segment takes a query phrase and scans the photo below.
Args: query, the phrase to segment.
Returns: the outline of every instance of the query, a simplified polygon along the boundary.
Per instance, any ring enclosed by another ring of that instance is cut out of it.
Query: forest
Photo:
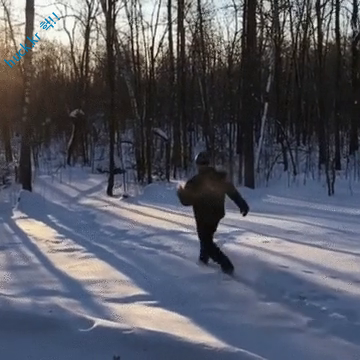
[[[360,179],[359,138],[360,113],[359,44],[359,0],[64,0],[47,7],[36,6],[37,0],[26,0],[20,17],[15,15],[15,7],[11,0],[0,0],[0,47],[3,59],[10,60],[19,49],[19,44],[28,45],[37,32],[41,40],[12,69],[3,61],[0,73],[0,163],[2,183],[12,173],[25,190],[32,191],[32,175],[40,160],[51,148],[54,156],[61,157],[61,166],[83,165],[108,174],[107,194],[112,197],[115,176],[131,168],[135,173],[135,182],[147,184],[159,179],[169,181],[183,176],[192,170],[194,154],[201,146],[209,152],[214,162],[224,167],[236,183],[253,189],[285,173],[289,179],[324,178],[329,196],[334,194],[336,178],[340,176],[356,182]],[[52,29],[41,30],[37,18],[49,17],[53,11],[60,17]],[[61,39],[47,39],[47,33],[61,32]],[[100,153],[106,164],[101,170],[97,164]],[[131,157],[128,165],[124,165],[124,154]]]

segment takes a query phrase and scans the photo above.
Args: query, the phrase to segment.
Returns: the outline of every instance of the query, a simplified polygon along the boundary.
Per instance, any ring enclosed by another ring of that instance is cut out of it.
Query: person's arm
[[[192,206],[194,203],[196,196],[195,183],[196,185],[196,176],[195,176],[189,180],[185,185],[185,187],[179,187],[177,191],[177,195],[182,205],[187,206]]]
[[[243,216],[246,216],[249,211],[249,206],[246,201],[241,195],[235,187],[232,182],[228,181],[226,181],[226,193],[233,202],[239,207],[240,211]]]

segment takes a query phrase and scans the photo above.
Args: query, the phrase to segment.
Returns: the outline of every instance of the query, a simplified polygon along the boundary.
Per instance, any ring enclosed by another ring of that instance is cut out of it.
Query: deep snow
[[[142,195],[125,200],[111,199],[105,196],[106,181],[102,175],[91,175],[81,170],[73,169],[56,177],[38,176],[33,194],[21,193],[18,207],[12,213],[4,201],[0,209],[0,358],[6,360],[112,360],[114,355],[121,356],[121,360],[200,359],[240,360],[244,359],[293,360],[360,360],[360,214],[359,191],[349,195],[347,186],[337,187],[337,195],[330,199],[317,183],[285,190],[282,186],[254,191],[242,190],[252,209],[244,219],[229,201],[227,214],[218,230],[217,241],[234,262],[240,281],[229,280],[213,265],[206,267],[197,264],[198,245],[191,208],[181,207],[175,195],[176,184],[154,184],[146,187]]]

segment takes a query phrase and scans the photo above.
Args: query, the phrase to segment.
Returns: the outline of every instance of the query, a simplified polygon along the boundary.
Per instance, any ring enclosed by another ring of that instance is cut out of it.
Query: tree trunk
[[[246,33],[245,50],[243,55],[244,67],[243,80],[244,78],[243,107],[242,112],[244,120],[243,122],[244,136],[244,163],[245,167],[244,171],[244,186],[254,189],[255,185],[254,160],[254,124],[257,113],[256,87],[257,77],[257,62],[256,29],[256,12],[257,0],[247,0],[247,20],[246,24],[247,28]]]
[[[182,133],[182,147],[181,145],[182,163],[183,167],[186,171],[187,167],[187,130],[186,107],[186,64],[185,41],[185,27],[184,23],[185,19],[185,0],[178,0],[178,14],[177,55],[178,64],[177,65],[177,76],[178,114],[179,132]]]
[[[335,89],[335,105],[334,114],[335,126],[334,130],[335,144],[335,170],[341,170],[341,162],[340,139],[340,125],[341,103],[341,80],[342,60],[341,45],[340,22],[340,0],[335,0],[335,25],[336,47],[336,66]]]
[[[200,45],[198,51],[199,57],[199,61],[201,65],[199,73],[199,82],[201,89],[202,117],[202,126],[204,134],[206,140],[207,150],[211,153],[212,159],[214,155],[214,147],[212,143],[213,135],[214,130],[211,127],[211,123],[209,107],[209,101],[208,90],[206,81],[207,73],[206,54],[204,34],[204,23],[202,5],[202,0],[197,0],[197,13],[199,25],[199,38]]]
[[[116,124],[115,101],[115,82],[116,78],[115,57],[114,51],[115,39],[116,6],[117,0],[102,0],[102,6],[106,21],[106,40],[107,62],[107,73],[108,77],[107,81],[109,93],[110,101],[108,109],[109,137],[109,174],[107,190],[107,196],[113,196],[115,162],[114,158],[115,152],[115,140]]]
[[[175,86],[175,68],[173,36],[172,13],[172,0],[168,0],[167,9],[168,32],[169,52],[169,87],[170,93],[169,116],[169,121],[173,124],[173,130],[176,125],[176,119],[174,109],[175,98],[174,94]],[[166,179],[170,182],[171,162],[171,146],[174,141],[171,141],[171,137],[169,137],[169,141],[166,144]],[[176,151],[174,148],[172,152]]]
[[[281,123],[283,129],[286,129],[283,113],[284,115],[284,110],[282,104],[283,83],[282,68],[281,50],[282,44],[282,37],[280,23],[279,4],[279,0],[273,0],[273,7],[272,11],[273,15],[273,34],[274,50],[273,54],[274,58],[270,60],[274,62],[274,90],[275,95],[274,102],[275,107],[274,111],[275,115],[275,119]],[[280,131],[278,134],[278,139],[281,144],[284,168],[284,172],[288,171],[288,159],[287,154],[286,147],[284,143],[285,139]]]
[[[21,130],[22,134],[21,139],[20,160],[19,167],[19,177],[23,189],[32,192],[32,179],[31,156],[31,147],[30,143],[31,135],[30,136],[31,127],[29,123],[30,99],[30,93],[32,77],[32,50],[24,57],[24,94],[23,113]],[[33,39],[34,25],[34,0],[26,0],[26,14],[25,37],[25,45],[31,48],[31,42],[29,39]]]
[[[243,139],[244,141],[243,125],[244,121],[243,114],[243,110],[244,106],[243,101],[244,101],[243,96],[245,88],[244,83],[244,77],[245,69],[244,62],[246,50],[247,29],[247,25],[248,1],[245,0],[243,3],[243,7],[242,22],[243,22],[242,29],[241,43],[242,53],[242,57],[240,65],[239,95],[240,101],[238,102],[237,125],[236,131],[237,141],[237,146],[236,151],[238,155],[238,183],[243,185],[243,166],[244,148]]]
[[[359,79],[358,81],[359,73],[358,67],[359,65],[359,51],[357,47],[360,39],[360,35],[358,27],[358,0],[353,0],[353,9],[351,22],[352,28],[352,42],[351,46],[352,54],[352,61],[351,65],[352,73],[352,97],[353,95],[352,104],[351,129],[350,130],[350,141],[349,154],[353,156],[358,149],[359,149],[358,134],[359,105]]]
[[[315,9],[316,9],[317,29],[317,46],[318,44],[317,53],[317,89],[318,111],[318,129],[319,155],[319,170],[323,164],[324,166],[327,160],[326,151],[326,140],[324,118],[325,114],[324,101],[324,67],[323,42],[324,38],[323,33],[323,18],[321,12],[323,6],[325,5],[321,3],[321,0],[316,0]]]
[[[4,143],[5,159],[7,164],[11,163],[13,160],[13,156],[11,144],[11,137],[10,126],[6,119],[2,125],[2,138]]]

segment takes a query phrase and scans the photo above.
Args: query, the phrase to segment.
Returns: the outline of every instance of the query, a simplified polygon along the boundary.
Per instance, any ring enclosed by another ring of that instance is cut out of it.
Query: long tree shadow
[[[28,216],[43,222],[54,229],[59,233],[87,249],[98,258],[132,279],[139,287],[148,293],[150,298],[155,301],[156,305],[185,316],[218,338],[235,347],[245,349],[270,359],[278,359],[278,348],[293,354],[292,358],[300,360],[307,359],[318,359],[318,351],[306,349],[300,341],[291,340],[286,336],[293,331],[291,328],[274,323],[266,327],[243,321],[240,313],[231,317],[223,316],[222,312],[207,311],[203,309],[205,303],[209,308],[218,306],[220,294],[212,287],[202,282],[210,279],[199,270],[195,273],[199,273],[200,279],[192,275],[190,279],[183,275],[181,269],[185,266],[190,266],[191,261],[185,262],[183,258],[177,261],[172,257],[149,256],[145,251],[127,251],[121,244],[121,236],[127,236],[126,232],[121,233],[118,228],[107,225],[108,233],[113,233],[112,238],[119,237],[118,251],[112,247],[108,249],[104,246],[106,239],[99,230],[101,226],[90,212],[80,208],[75,212],[57,204],[49,203],[47,207],[47,214],[29,209],[25,209]],[[224,305],[226,310],[226,302],[232,300],[240,309],[243,300],[236,295],[236,287],[218,284],[222,299],[226,299]],[[301,312],[309,316],[304,309],[295,307],[280,296],[275,298],[272,294],[272,299],[290,308],[295,312]],[[257,284],[249,283],[245,285],[266,293],[270,290],[265,287],[257,289]],[[336,359],[324,346],[324,353],[322,358]],[[330,291],[308,281],[309,287],[317,286],[320,292]],[[142,225],[144,229],[156,231],[156,227]],[[142,239],[132,234],[133,240],[141,243]],[[313,312],[312,317],[317,325],[318,314]],[[358,345],[357,341],[346,336],[346,340]],[[294,275],[289,274],[290,278],[294,283],[298,280]],[[129,219],[122,218],[123,225],[129,224]],[[337,336],[344,336],[344,334],[331,333]]]
[[[271,237],[280,239],[280,240],[319,249],[331,252],[338,253],[360,257],[360,253],[358,252],[336,248],[328,247],[306,241],[297,240],[285,237],[281,233],[282,229],[276,226],[268,224],[255,224],[243,219],[241,229],[257,234],[263,237]],[[318,241],[321,236],[320,240],[325,241],[326,237],[326,234],[319,235],[307,235],[317,241]],[[351,245],[356,248],[356,244],[352,242],[348,242],[347,246]],[[303,233],[301,236],[305,236]],[[296,233],[299,235],[301,233]]]
[[[310,227],[315,227],[326,231],[330,231],[330,235],[339,235],[339,238],[344,235],[348,234],[353,236],[357,234],[355,231],[349,231],[345,229],[339,230],[339,227],[335,228],[330,226],[322,225],[301,219],[300,221],[297,215],[289,219],[282,220],[282,216],[285,212],[282,207],[282,211],[277,211],[278,215],[275,216],[266,214],[262,211],[256,212],[251,212],[249,216],[254,215],[260,218],[275,220],[280,220],[303,225]],[[162,212],[190,218],[194,218],[189,214],[184,212],[173,210],[171,205],[168,203],[164,203],[158,206],[150,204],[145,201],[132,201],[130,202],[140,206],[154,209]],[[220,225],[233,228],[244,228],[243,224],[249,224],[252,228],[263,227],[271,227],[271,229],[275,229],[278,231],[282,229],[273,225],[265,224],[247,220],[247,218],[243,218],[239,216],[239,225],[234,225],[229,218],[226,217],[221,221]],[[319,245],[304,241],[300,241],[292,239],[287,240],[297,243],[337,252],[342,252],[342,253],[356,256],[360,256],[360,253],[353,252],[339,249],[328,249]],[[235,212],[237,215],[237,209],[231,204],[227,206],[227,212]],[[277,205],[270,209],[272,213],[276,212]],[[316,219],[323,219],[318,213]],[[245,229],[251,231],[250,227]],[[307,212],[306,216],[310,216]],[[328,217],[325,221],[329,221]],[[351,225],[355,225],[352,221]],[[296,208],[296,213],[299,211]],[[285,213],[289,215],[289,212]],[[301,215],[305,216],[305,214]]]
[[[263,197],[262,202],[272,204],[270,205],[288,206],[307,209],[306,211],[314,211],[327,213],[328,212],[334,213],[335,212],[338,214],[350,216],[359,216],[360,212],[359,208],[346,206],[337,202],[333,202],[328,197],[326,205],[324,202],[318,202],[312,198],[310,199],[299,198],[289,195],[276,195],[268,194]],[[354,197],[351,199],[355,200],[358,198]],[[353,205],[357,204],[355,201]]]
[[[117,206],[118,208],[122,208],[126,211],[128,211],[141,216],[146,217],[158,220],[169,223],[169,227],[173,225],[179,226],[185,228],[189,230],[193,230],[196,228],[193,226],[184,224],[175,220],[169,219],[169,216],[164,217],[158,216],[151,214],[135,209],[128,207],[122,207],[122,203],[119,201],[116,205],[114,202],[95,196],[90,196],[91,199],[94,199],[105,205],[104,207],[109,207],[107,206],[113,207]],[[76,197],[76,199],[66,194],[62,191],[58,189],[47,184],[46,187],[51,187],[51,191],[52,191],[62,198],[67,205],[76,206],[78,205],[77,201],[82,197]],[[106,212],[109,216],[110,213],[98,208],[93,208],[93,210]],[[162,213],[163,212],[168,214],[168,212],[162,209]],[[92,206],[87,204],[90,209]],[[113,217],[116,217],[116,215],[112,214]]]
[[[43,189],[51,187],[51,191],[53,191],[57,193],[62,197],[66,199],[70,202],[76,202],[82,198],[90,196],[90,195],[98,192],[103,189],[104,185],[103,183],[95,183],[97,184],[91,186],[87,189],[86,190],[82,190],[68,183],[59,183],[63,186],[65,186],[77,192],[77,195],[73,196],[71,196],[62,191],[55,186],[51,184],[43,178],[40,177],[36,179],[36,185]]]
[[[135,330],[124,326],[109,326],[99,325],[95,326],[94,321],[84,316],[73,316],[64,318],[60,316],[46,316],[35,307],[25,311],[2,306],[0,313],[1,320],[0,327],[0,343],[2,354],[7,359],[21,359],[26,350],[26,359],[56,359],[60,360],[79,359],[104,359],[109,360],[118,356],[122,359],[136,360],[165,359],[182,360],[186,359],[227,360],[267,360],[248,352],[227,347],[216,349],[199,344],[185,341],[180,338],[163,332],[150,329]]]
[[[284,305],[293,311],[303,314],[308,320],[306,325],[310,328],[315,328],[360,346],[360,314],[358,305],[360,301],[360,296],[351,295],[347,293],[339,291],[335,291],[327,286],[316,283],[299,276],[292,272],[284,270],[280,270],[255,256],[247,254],[243,259],[243,263],[251,263],[251,267],[257,269],[255,279],[244,272],[239,275],[240,282],[246,285],[254,290],[265,303],[279,303]],[[263,251],[271,253],[268,249]]]
[[[344,213],[335,209],[333,211],[314,208],[315,209],[309,209],[305,207],[297,207],[292,204],[287,204],[267,203],[262,200],[261,205],[257,205],[255,209],[258,208],[262,211],[268,209],[271,214],[279,215],[279,217],[292,213],[294,216],[307,217],[316,215],[316,217],[331,223],[334,221],[334,217],[345,229],[347,224],[352,225],[359,225],[358,219],[359,215],[355,214],[351,214]]]
[[[348,217],[349,214],[340,212],[343,207],[334,204],[334,210],[322,209],[323,204],[318,204],[313,201],[304,202],[304,206],[300,207],[293,204],[288,204],[285,199],[300,201],[297,197],[293,197],[289,195],[278,197],[280,196],[274,196],[283,199],[282,204],[267,202],[267,198],[272,195],[265,194],[260,200],[255,202],[253,208],[250,201],[251,208],[255,215],[267,218],[279,219],[283,216],[289,214],[288,207],[292,208],[291,212],[301,217],[309,217],[309,211],[307,206],[312,204],[316,207],[310,209],[316,212],[316,218],[332,223],[334,219],[334,212],[341,219],[340,223],[348,223],[353,226],[359,223]],[[171,184],[168,190],[169,194],[160,197],[155,201],[156,205],[147,201],[141,197],[130,198],[123,201],[141,207],[147,207],[178,216],[189,218],[194,218],[189,212],[178,211],[173,209],[176,203],[177,199],[175,195],[175,187]],[[94,187],[84,191],[80,191],[75,187],[65,184],[82,193],[75,198],[69,196],[55,187],[50,187],[56,192],[64,198],[71,202],[78,200],[86,195],[90,195],[101,188],[99,184]],[[345,225],[343,230],[335,229],[334,227],[312,223],[303,219],[299,219],[294,216],[290,221],[292,222],[329,230],[338,234],[348,233]],[[227,200],[227,211],[233,211],[237,212],[237,208],[231,201]],[[109,205],[114,206],[113,202],[94,196],[89,196],[99,201],[105,202]],[[226,217],[221,224],[231,227],[235,227]],[[264,214],[264,207],[269,209],[271,213],[277,215],[273,216],[268,214]],[[118,206],[121,207],[123,202],[119,201]],[[148,217],[148,214],[140,214]],[[40,185],[43,180],[39,179]],[[257,209],[261,203],[261,208]],[[358,226],[360,232],[360,223]],[[332,214],[328,214],[330,210]],[[257,212],[258,209],[262,211]],[[348,210],[354,210],[350,208]]]
[[[49,273],[56,277],[67,291],[63,296],[71,297],[77,301],[80,299],[85,307],[93,314],[99,315],[105,318],[109,318],[109,314],[104,307],[93,299],[91,293],[86,290],[80,283],[58,268],[54,266],[52,262],[49,259],[28,236],[16,223],[10,216],[6,221],[9,227],[22,242],[23,245],[33,254]],[[39,281],[42,279],[34,279],[34,281]]]
[[[161,230],[168,233],[171,240],[171,235],[176,235],[176,241],[182,239],[193,248],[198,247],[196,242],[189,240],[182,231],[168,230],[154,225],[144,224],[139,221],[132,219],[115,217],[117,221],[127,224],[127,228],[125,229],[97,223],[94,211],[84,210],[84,207],[80,207],[75,211],[54,203],[46,202],[46,214],[38,210],[33,211],[31,207],[27,208],[22,208],[21,211],[31,218],[42,222],[63,236],[76,242],[80,245],[88,249],[97,256],[102,255],[101,259],[109,263],[115,268],[119,260],[126,262],[137,269],[141,268],[141,261],[129,262],[127,256],[122,255],[121,250],[118,254],[110,253],[115,245],[124,250],[123,240],[135,240],[131,250],[141,249],[140,245],[144,244],[144,248],[149,248],[151,243],[143,240],[150,236],[161,235]],[[165,245],[152,243],[154,250],[173,250]],[[140,282],[145,278],[141,275],[137,280]],[[109,241],[113,247],[106,249]],[[146,270],[143,274],[147,279],[148,277]],[[129,232],[134,232],[134,229],[138,234],[129,234]],[[106,211],[102,210],[102,214],[107,215]],[[144,255],[149,255],[146,251]],[[41,197],[38,195],[34,194],[34,196]],[[141,230],[146,228],[146,231]],[[39,201],[45,201],[44,199]]]
[[[278,221],[282,221],[284,225],[285,223],[294,224],[299,224],[304,225],[309,228],[314,227],[335,233],[341,235],[347,234],[352,235],[359,233],[353,230],[347,230],[339,229],[339,225],[335,225],[331,226],[318,223],[323,219],[318,215],[315,220],[313,216],[311,220],[305,220],[311,216],[307,214],[307,217],[301,218],[299,220],[299,216],[297,214],[289,216],[290,212],[285,215],[284,213],[279,213],[278,215],[274,215],[268,214],[263,211],[255,212],[251,214],[261,218],[268,219]],[[352,224],[355,225],[357,224]]]
[[[321,273],[334,279],[338,279],[348,283],[349,284],[360,284],[360,277],[348,274],[343,274],[342,272],[323,265],[306,260],[297,258],[297,257],[287,254],[283,254],[272,250],[267,248],[267,249],[257,247],[250,244],[242,244],[242,246],[261,252],[265,252],[274,256],[285,259],[290,260],[295,263],[301,264],[305,267],[317,269]]]
[[[280,238],[282,240],[295,243],[302,245],[320,249],[328,251],[333,252],[341,253],[360,257],[360,253],[352,251],[337,248],[337,249],[332,248],[323,246],[306,241],[302,241],[288,238],[286,238],[282,235],[279,237],[279,231],[282,231],[282,229],[276,226],[268,224],[263,224],[255,223],[242,218],[238,220],[241,221],[239,225],[230,224],[227,220],[221,222],[220,225],[237,229],[240,229],[255,233],[261,236],[269,236]],[[166,218],[147,213],[138,209],[134,209],[126,207],[125,210],[144,217],[151,218],[158,220],[165,221],[171,224],[183,227],[189,230],[195,231],[194,226],[189,226],[177,221],[169,219],[168,213],[175,213],[173,214],[178,215],[176,212],[162,209],[156,207],[148,206],[146,207],[155,208],[157,210],[162,212]],[[316,238],[320,235],[313,235],[312,238]],[[321,239],[325,236],[326,238],[326,234],[321,235]],[[352,246],[356,246],[353,242],[350,242]],[[114,205],[110,201],[109,204]],[[264,232],[260,232],[262,228]],[[119,204],[120,209],[122,204]],[[259,227],[260,231],[258,231]],[[179,215],[183,216],[182,214]]]
[[[169,211],[168,208],[161,208],[148,206],[144,206],[139,202],[135,199],[128,201],[121,201],[116,205],[120,208],[133,213],[146,217],[168,222],[171,224],[176,225],[192,230],[194,229],[194,226],[189,226],[181,222],[170,219],[171,215],[180,216],[187,218],[194,218],[189,215],[185,215],[182,213],[173,211]],[[150,214],[147,212],[139,210],[142,208],[150,208],[155,209],[159,212],[164,214],[166,216],[157,216],[153,214]],[[100,202],[113,206],[114,203],[110,201],[103,198],[97,197],[91,197],[95,199]],[[133,206],[138,206],[138,209],[134,209]],[[126,205],[128,202],[132,207]],[[194,219],[192,222],[195,224]]]
[[[341,249],[335,249],[311,243],[305,241],[301,241],[293,239],[286,238],[278,235],[279,228],[275,226],[267,224],[256,224],[256,231],[254,228],[254,224],[246,220],[242,219],[242,232],[245,230],[255,233],[261,236],[270,236],[278,238],[281,240],[290,242],[323,250],[351,255],[356,256],[360,256],[359,253]],[[177,221],[169,220],[167,216],[166,220],[160,216],[155,216],[139,210],[132,209],[127,207],[126,211],[132,212],[136,214],[144,217],[153,218],[163,221],[167,221],[171,224],[175,224],[179,226],[185,226]],[[133,219],[127,219],[128,222],[132,222],[134,226],[138,226],[142,223]],[[150,242],[147,247],[149,252],[151,252],[154,245]],[[343,278],[342,274],[337,271],[333,271],[331,272],[336,273],[336,277]],[[167,250],[172,251],[175,256],[176,252],[172,247],[168,247]],[[159,209],[158,210],[164,213],[164,217],[168,210]],[[220,244],[228,242],[227,240],[220,240],[218,243]],[[356,282],[358,280],[355,278],[351,278],[350,281]],[[260,227],[265,232],[257,231],[257,230]],[[224,222],[223,226],[228,226],[230,225]],[[144,235],[143,238],[143,245],[145,249]],[[182,253],[178,253],[179,256],[182,257]],[[186,239],[181,236],[177,238]],[[114,218],[119,218],[114,215],[113,214]],[[187,228],[192,230],[191,226]],[[109,204],[114,205],[113,203],[109,202]],[[235,228],[239,228],[238,226],[234,226]],[[158,231],[155,227],[155,232]],[[247,224],[250,226],[243,226]],[[166,247],[163,246],[164,251]],[[106,202],[106,200],[100,200]],[[160,246],[158,245],[158,251]],[[169,233],[170,236],[170,230]]]

